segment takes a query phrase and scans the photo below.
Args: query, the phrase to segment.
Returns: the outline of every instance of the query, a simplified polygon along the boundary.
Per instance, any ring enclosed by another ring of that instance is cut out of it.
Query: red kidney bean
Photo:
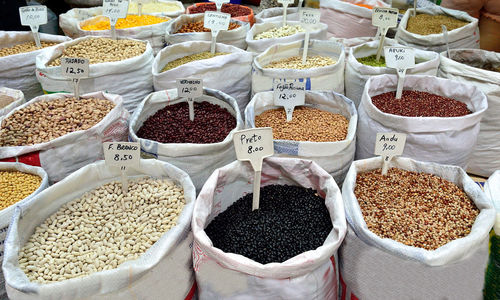
[[[231,14],[231,17],[236,17],[250,15],[251,13],[250,9],[246,7],[240,5],[234,4],[226,4],[228,3],[222,5],[221,12]],[[197,6],[190,8],[190,13],[194,14],[195,13],[203,13],[206,11],[216,11],[216,7],[215,3],[210,3],[212,4],[205,4]]]
[[[232,129],[236,127],[236,119],[228,110],[221,107],[204,101],[199,103],[195,101],[194,105],[195,117],[193,121],[189,121],[189,108],[187,102],[183,102],[168,106],[158,111],[147,119],[137,133],[137,137],[156,141],[162,143],[194,143],[198,144],[215,143],[223,141]]]
[[[396,92],[388,92],[372,97],[372,103],[380,110],[386,113],[403,116],[412,117],[457,117],[466,115],[472,113],[467,107],[465,103],[449,98],[421,91],[404,91],[400,100],[395,98]]]

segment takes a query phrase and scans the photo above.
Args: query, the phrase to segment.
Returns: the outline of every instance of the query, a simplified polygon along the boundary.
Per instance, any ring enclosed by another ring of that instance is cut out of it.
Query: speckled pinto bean
[[[193,22],[187,23],[182,25],[182,27],[175,33],[180,33],[199,32],[211,32],[211,30],[207,28],[204,27],[204,21],[202,20],[203,21]],[[238,24],[230,22],[228,30],[233,30],[237,28],[242,27]]]

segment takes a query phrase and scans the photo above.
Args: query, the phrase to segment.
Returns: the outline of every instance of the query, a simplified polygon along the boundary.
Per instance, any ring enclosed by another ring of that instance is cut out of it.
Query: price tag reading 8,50
[[[123,172],[127,167],[132,166],[138,167],[140,163],[140,147],[139,143],[131,142],[104,142],[103,146],[105,161],[106,165],[119,167]]]
[[[119,18],[126,18],[129,3],[128,0],[103,0],[103,15],[109,18],[111,26],[114,26]]]
[[[276,77],[273,81],[273,95],[274,105],[279,106],[283,106],[285,110],[287,118],[287,122],[292,120],[293,111],[296,106],[300,106],[305,104],[305,80],[300,81],[299,79],[276,79]]]
[[[399,12],[397,8],[388,8],[374,7],[372,11],[372,25],[377,27],[386,28],[392,28],[397,26],[397,24],[398,16]]]

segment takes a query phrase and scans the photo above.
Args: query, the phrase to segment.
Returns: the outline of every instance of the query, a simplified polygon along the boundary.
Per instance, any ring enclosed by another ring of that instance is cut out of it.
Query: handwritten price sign
[[[398,14],[399,13],[398,9],[394,8],[385,8],[375,7],[373,8],[372,17],[372,25],[383,28],[390,28],[395,27],[397,26]]]

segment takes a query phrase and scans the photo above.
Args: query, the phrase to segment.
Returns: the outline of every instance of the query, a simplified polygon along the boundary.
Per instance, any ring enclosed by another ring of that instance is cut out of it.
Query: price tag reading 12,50
[[[291,121],[292,119],[294,108],[305,104],[305,80],[299,81],[299,79],[276,79],[276,77],[273,81],[273,93],[274,105],[279,106],[283,106],[286,112],[287,122]]]
[[[260,186],[262,166],[263,158],[274,155],[273,137],[272,128],[268,127],[256,128],[238,131],[234,133],[233,140],[236,153],[237,159],[241,161],[250,161],[254,171],[253,194],[253,199],[252,210],[259,209]]]
[[[74,86],[74,93],[76,98],[79,99],[79,83],[81,78],[85,78],[89,77],[89,59],[79,58],[62,57],[61,60],[61,66],[62,76],[72,79]]]
[[[214,54],[215,52],[215,45],[217,36],[220,30],[228,30],[231,17],[231,15],[226,13],[211,11],[206,11],[204,15],[204,27],[210,29],[212,34],[211,53]]]
[[[182,98],[186,98],[188,102],[189,108],[189,115],[190,121],[194,121],[194,99],[203,96],[203,83],[202,79],[190,78],[185,78],[183,79],[177,79],[177,88],[178,96]]]
[[[140,144],[132,142],[104,142],[103,147],[105,160],[105,164],[109,166],[115,166],[120,168],[122,177],[122,188],[124,193],[128,193],[128,184],[126,175],[126,171],[127,167],[133,166],[138,167],[140,164]]]
[[[404,85],[404,80],[406,73],[406,69],[415,67],[415,56],[413,48],[403,47],[384,47],[384,54],[387,67],[396,69],[398,77],[398,82],[397,86],[396,99],[401,99]]]
[[[47,7],[42,5],[38,5],[34,6],[29,6],[19,7],[19,12],[22,26],[30,26],[31,30],[33,33],[35,41],[37,47],[41,47],[40,39],[38,34],[39,26],[47,23]]]
[[[110,23],[112,34],[112,38],[116,40],[116,34],[115,27],[116,23],[119,18],[126,18],[128,10],[128,6],[129,4],[128,0],[103,0],[103,15],[110,19]]]
[[[393,158],[391,157],[402,155],[404,150],[406,139],[406,134],[400,133],[377,133],[374,154],[382,156],[383,160],[382,175],[386,175],[388,168],[388,162]]]

